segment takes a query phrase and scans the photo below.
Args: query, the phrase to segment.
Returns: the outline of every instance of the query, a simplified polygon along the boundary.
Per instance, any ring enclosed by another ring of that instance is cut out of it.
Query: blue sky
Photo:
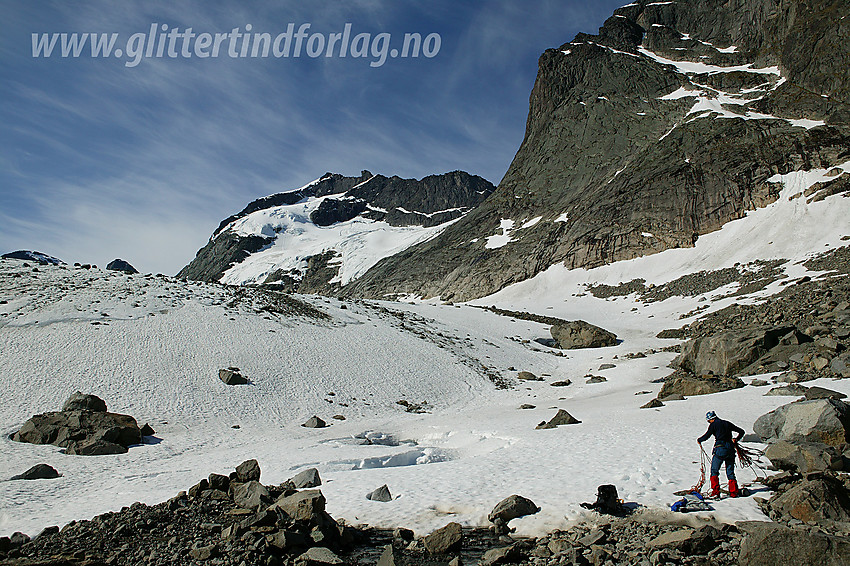
[[[525,0],[481,2],[381,0],[215,2],[207,1],[0,1],[0,251],[35,249],[71,262],[105,263],[120,256],[146,272],[176,273],[204,243],[220,221],[257,197],[301,186],[328,171],[357,176],[363,168],[379,174],[415,177],[461,169],[499,183],[521,142],[540,52],[568,41],[579,31],[594,32],[622,1]],[[115,48],[123,48],[134,33],[147,34],[153,23],[196,33],[222,33],[251,24],[253,33],[280,34],[290,24],[310,23],[308,33],[337,34],[350,22],[353,33],[392,34],[391,46],[401,47],[404,33],[439,34],[441,47],[434,57],[388,59],[380,67],[376,57],[308,57],[305,49],[298,58],[231,58],[222,51],[218,58],[144,58],[131,68],[126,57],[93,58],[87,44],[79,58],[33,58],[31,33],[118,33]]]

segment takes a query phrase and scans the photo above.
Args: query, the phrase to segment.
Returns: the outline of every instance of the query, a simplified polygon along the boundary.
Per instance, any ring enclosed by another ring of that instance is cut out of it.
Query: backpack
[[[608,484],[604,484],[597,487],[597,496],[596,500],[593,504],[585,503],[579,504],[586,509],[593,509],[601,513],[613,515],[626,515],[630,513],[629,509],[623,505],[623,501],[619,499],[617,489],[614,485]]]

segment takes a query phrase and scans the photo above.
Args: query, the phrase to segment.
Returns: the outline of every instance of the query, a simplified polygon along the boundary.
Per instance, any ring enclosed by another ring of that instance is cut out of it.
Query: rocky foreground
[[[531,501],[516,495],[503,500],[490,515],[492,527],[471,529],[452,522],[425,537],[416,537],[409,529],[380,530],[335,520],[326,511],[317,470],[307,470],[278,486],[261,485],[257,460],[248,460],[228,476],[214,474],[162,504],[150,506],[139,503],[86,521],[75,521],[61,528],[51,526],[32,538],[22,533],[0,538],[0,565],[9,566],[185,565],[246,566],[396,565],[522,564],[529,565],[640,565],[677,564],[757,565],[792,564],[844,565],[850,555],[850,475],[824,471],[804,476],[786,471],[765,482],[779,492],[761,505],[777,522],[742,522],[722,525],[707,517],[624,506],[620,517],[596,513],[582,524],[538,538],[511,538],[508,524],[512,519],[539,510]],[[805,522],[793,517],[804,507],[810,520]]]

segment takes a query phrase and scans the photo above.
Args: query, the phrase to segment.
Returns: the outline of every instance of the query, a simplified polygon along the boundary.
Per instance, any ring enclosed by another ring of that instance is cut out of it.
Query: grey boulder
[[[498,503],[488,515],[488,521],[493,522],[500,520],[506,524],[513,519],[538,513],[541,509],[529,499],[519,495],[514,494],[504,499]]]
[[[425,537],[423,541],[427,552],[431,555],[441,555],[459,551],[461,547],[463,538],[462,529],[461,524],[452,522],[433,532]]]
[[[793,443],[782,440],[769,444],[765,452],[766,456],[776,468],[784,470],[794,470],[804,474],[815,471],[836,470],[843,470],[845,466],[845,458],[838,448],[821,443],[801,442]]]
[[[713,375],[693,376],[677,372],[665,381],[657,397],[662,400],[667,400],[674,395],[681,395],[685,397],[710,394],[744,387],[745,383],[739,378]]]
[[[233,367],[225,369],[219,369],[219,377],[221,381],[227,385],[243,385],[249,383],[248,379],[243,376],[238,368]]]
[[[52,467],[46,464],[37,464],[21,474],[13,476],[10,480],[24,480],[47,479],[52,479],[60,477],[60,473]]]
[[[88,394],[84,394],[79,391],[77,391],[70,396],[63,405],[62,411],[66,411],[85,410],[99,412],[107,412],[107,407],[105,402],[100,398],[94,395]]]
[[[850,493],[841,481],[825,475],[809,479],[805,479],[779,494],[770,500],[770,509],[804,522],[815,522],[834,521],[845,522],[850,521]]]
[[[721,332],[710,336],[692,339],[683,345],[682,352],[672,363],[696,375],[708,374],[721,375],[734,375],[753,363],[772,348],[779,344],[779,340],[785,335],[793,331],[794,327],[769,328],[761,328]]]
[[[850,407],[840,400],[828,399],[807,401],[798,401],[784,405],[758,418],[753,425],[754,432],[765,441],[773,439],[786,440],[792,442],[817,442],[839,447],[850,440]]]
[[[290,480],[295,488],[296,489],[319,487],[322,483],[317,468],[309,468],[298,473]]]
[[[604,329],[580,320],[559,324],[553,325],[550,330],[552,337],[561,349],[597,348],[615,345],[617,341],[616,335]]]
[[[581,422],[575,418],[565,410],[559,409],[555,416],[548,421],[544,421],[537,426],[536,429],[551,429],[562,425],[577,424]]]
[[[246,483],[234,483],[230,485],[231,496],[235,505],[245,509],[256,509],[270,505],[272,501],[268,490],[261,484],[257,481],[253,480]]]
[[[385,484],[366,495],[366,499],[373,501],[384,502],[390,502],[393,498],[387,485]]]
[[[107,270],[118,271],[123,272],[129,274],[134,274],[139,273],[137,269],[133,267],[130,263],[122,259],[115,259],[105,266]]]
[[[317,416],[313,416],[300,426],[307,428],[323,428],[328,426],[326,422]]]
[[[850,542],[845,538],[798,530],[776,523],[747,521],[737,523],[738,528],[745,533],[741,546],[738,562],[740,566],[775,566],[779,564],[792,564],[796,566],[846,566],[847,558],[850,554]]]
[[[243,462],[236,468],[236,478],[238,482],[245,483],[252,481],[260,481],[261,471],[257,459],[251,459]]]
[[[141,432],[134,418],[128,415],[96,411],[80,410],[73,411],[51,412],[33,416],[11,438],[15,441],[36,444],[51,444],[65,448],[69,454],[93,455],[127,452],[127,447],[141,443]]]

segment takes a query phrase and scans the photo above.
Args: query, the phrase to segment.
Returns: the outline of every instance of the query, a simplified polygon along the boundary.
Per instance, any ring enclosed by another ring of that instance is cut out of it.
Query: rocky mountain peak
[[[731,2],[712,1],[636,2],[618,9],[595,35],[580,33],[571,41],[541,54],[523,142],[496,192],[482,205],[437,236],[386,259],[345,290],[347,294],[379,297],[395,294],[463,300],[484,296],[561,262],[571,268],[596,266],[678,247],[692,246],[699,237],[776,200],[779,188],[768,180],[777,174],[840,165],[850,156],[850,124],[847,92],[850,49],[840,38],[847,33],[848,2],[805,2],[746,0]]]

